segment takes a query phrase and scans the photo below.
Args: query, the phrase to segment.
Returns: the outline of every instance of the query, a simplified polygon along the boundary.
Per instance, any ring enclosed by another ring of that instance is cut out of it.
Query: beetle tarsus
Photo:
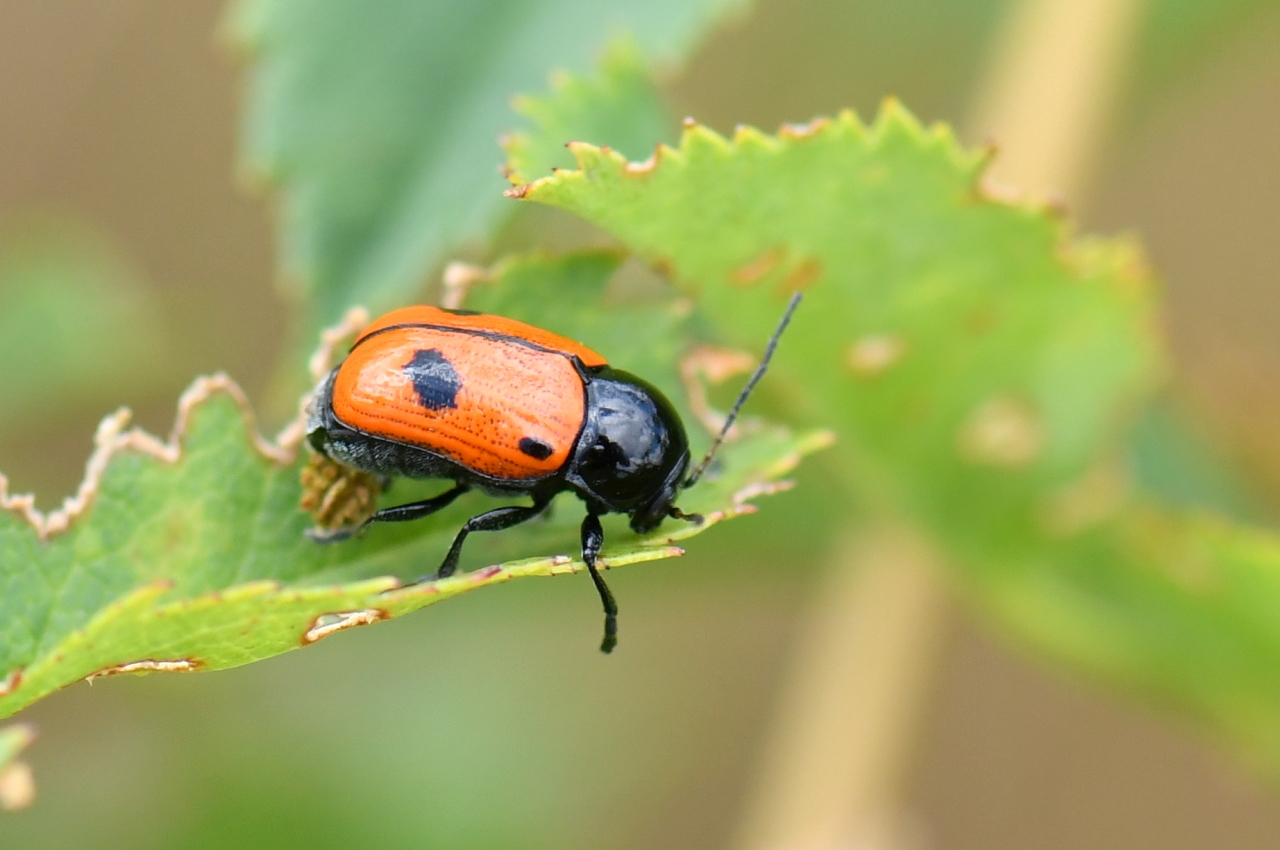
[[[617,644],[617,618],[618,610],[615,599],[596,566],[596,561],[604,540],[603,530],[597,515],[589,512],[584,520],[581,528],[582,548],[582,556],[601,600],[605,616],[604,633],[600,649],[605,654],[610,654]]]
[[[320,544],[329,544],[341,542],[353,538],[363,530],[364,524],[356,526],[348,526],[334,529],[310,528],[306,529],[304,533],[307,539]]]
[[[699,513],[687,513],[672,505],[668,515],[672,518],[689,522],[700,527],[705,521],[705,517]]]

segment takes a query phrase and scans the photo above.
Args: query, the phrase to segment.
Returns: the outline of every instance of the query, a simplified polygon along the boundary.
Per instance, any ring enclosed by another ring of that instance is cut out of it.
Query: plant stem
[[[745,850],[887,846],[897,828],[897,803],[910,751],[944,623],[944,598],[933,574],[932,556],[913,533],[903,528],[880,528],[868,534],[851,533],[833,550],[833,566],[806,616],[796,658],[766,756],[759,796],[749,811],[738,845]]]

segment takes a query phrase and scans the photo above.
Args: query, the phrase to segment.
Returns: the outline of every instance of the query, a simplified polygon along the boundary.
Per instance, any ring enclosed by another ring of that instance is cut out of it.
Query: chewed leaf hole
[[[15,691],[22,681],[23,673],[23,668],[16,668],[0,680],[0,697],[7,696]]]
[[[339,631],[360,626],[370,625],[381,620],[391,618],[389,612],[375,608],[354,611],[329,613],[318,616],[302,637],[302,645],[308,645]]]
[[[86,682],[98,678],[126,674],[141,674],[157,672],[166,673],[195,672],[204,665],[201,661],[194,659],[183,659],[163,660],[145,659],[137,661],[105,667],[86,677]]]

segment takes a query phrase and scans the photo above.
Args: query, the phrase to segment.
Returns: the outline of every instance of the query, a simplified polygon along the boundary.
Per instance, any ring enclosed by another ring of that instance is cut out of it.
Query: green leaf
[[[1122,111],[1118,117],[1130,128],[1136,117],[1147,118],[1161,99],[1176,91],[1191,77],[1251,39],[1257,41],[1257,32],[1275,24],[1276,4],[1270,0],[1151,0],[1142,17],[1142,24],[1128,81],[1130,109]]]
[[[479,494],[466,495],[446,511],[415,523],[376,526],[355,540],[323,547],[303,537],[310,520],[299,508],[299,431],[273,444],[256,435],[244,396],[227,378],[199,380],[182,400],[174,436],[167,442],[126,429],[127,413],[104,420],[83,490],[62,511],[47,518],[35,512],[28,497],[10,497],[0,481],[0,718],[79,678],[123,673],[180,672],[232,667],[294,649],[340,629],[396,616],[467,591],[518,577],[576,572],[582,564],[559,553],[575,553],[581,512],[572,496],[562,495],[546,523],[468,541],[467,561],[507,562],[443,580],[402,586],[402,581],[434,571],[463,520],[495,503]],[[680,387],[670,382],[691,331],[671,303],[632,310],[627,306],[601,307],[599,298],[621,260],[615,253],[532,258],[507,264],[481,290],[510,313],[600,346],[619,367],[648,371],[680,398]],[[610,517],[604,558],[610,568],[679,554],[674,544],[723,519],[750,512],[747,497],[776,490],[771,482],[829,440],[821,432],[797,438],[783,429],[766,427],[725,448],[721,477],[690,491],[681,506],[708,515],[707,527],[669,523],[641,539]],[[402,504],[440,487],[440,482],[399,482],[383,503]]]
[[[1178,703],[1280,769],[1280,583],[1280,543],[1274,535],[1160,507],[1134,489],[1121,450],[1135,413],[1149,399],[1161,373],[1153,288],[1137,250],[1123,241],[1077,240],[1050,210],[996,200],[981,188],[985,154],[960,149],[947,127],[924,128],[892,101],[869,128],[849,113],[770,136],[745,128],[729,141],[698,125],[687,129],[678,150],[662,148],[643,166],[589,145],[572,146],[580,167],[513,190],[511,194],[571,211],[608,231],[691,293],[727,336],[741,343],[764,338],[794,288],[809,293],[778,353],[776,369],[797,389],[794,410],[838,428],[838,465],[860,502],[910,516],[938,543],[973,595],[1022,637],[1090,672]]]
[[[454,246],[485,237],[502,212],[499,137],[509,123],[509,100],[518,92],[539,89],[553,69],[583,72],[608,39],[629,31],[646,54],[666,63],[683,56],[712,21],[743,0],[639,2],[632,0],[557,0],[457,3],[392,0],[373,9],[359,0],[239,0],[227,21],[231,38],[251,59],[241,154],[247,170],[280,188],[281,266],[285,279],[308,295],[307,307],[320,323],[333,322],[353,303],[379,310],[404,303],[421,289],[423,278]]]
[[[1153,386],[1156,357],[1147,287],[1127,246],[1067,243],[1059,221],[1040,210],[1014,207],[984,197],[977,182],[984,156],[961,151],[945,126],[925,132],[893,101],[869,129],[850,114],[771,137],[744,128],[731,143],[699,125],[686,130],[680,149],[659,148],[652,163],[631,166],[618,154],[575,144],[581,170],[545,178],[512,193],[577,213],[612,233],[653,265],[669,270],[734,341],[744,345],[767,338],[791,289],[805,288],[809,293],[777,358],[778,368],[806,386],[810,415],[846,426],[859,449],[848,472],[870,486],[887,471],[912,507],[961,534],[982,537],[1024,522],[1031,497],[1078,477],[1121,423],[1116,412]],[[982,440],[985,426],[1009,426],[989,445]],[[967,499],[964,494],[985,491],[996,501]]]
[[[125,390],[152,382],[163,369],[165,342],[159,310],[133,273],[103,237],[69,221],[53,219],[32,219],[7,223],[0,235],[0,362],[14,366],[0,371],[0,431],[26,424],[67,406],[68,401],[109,403]]]
[[[544,97],[522,96],[515,99],[514,108],[537,126],[537,133],[514,133],[503,142],[508,158],[509,179],[515,182],[525,182],[559,168],[573,167],[573,158],[565,146],[572,141],[587,141],[614,149],[631,158],[641,158],[657,144],[674,140],[674,127],[658,89],[638,49],[630,40],[613,43],[605,54],[598,73],[590,76],[557,75],[552,79],[553,93]]]
[[[1213,512],[1249,523],[1264,521],[1263,502],[1238,464],[1222,448],[1209,441],[1185,412],[1167,398],[1160,398],[1147,408],[1132,430],[1128,451],[1128,464],[1138,486],[1167,506],[1175,506],[1188,512]]]

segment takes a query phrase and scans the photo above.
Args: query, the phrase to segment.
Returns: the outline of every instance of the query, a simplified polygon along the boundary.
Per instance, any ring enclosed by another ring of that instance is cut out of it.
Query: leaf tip
[[[803,436],[798,442],[798,450],[803,454],[810,454],[834,446],[837,441],[837,435],[834,430],[826,429],[818,429]]]
[[[878,114],[872,126],[872,132],[881,142],[895,138],[906,138],[916,141],[924,141],[924,129],[918,118],[896,97],[888,96],[883,100]]]
[[[753,126],[744,124],[735,125],[731,143],[736,147],[742,149],[751,149],[770,150],[777,141]]]
[[[571,141],[566,144],[566,148],[571,152],[580,170],[587,170],[608,159],[611,152],[604,148],[580,141]],[[615,155],[620,159],[620,155]]]

